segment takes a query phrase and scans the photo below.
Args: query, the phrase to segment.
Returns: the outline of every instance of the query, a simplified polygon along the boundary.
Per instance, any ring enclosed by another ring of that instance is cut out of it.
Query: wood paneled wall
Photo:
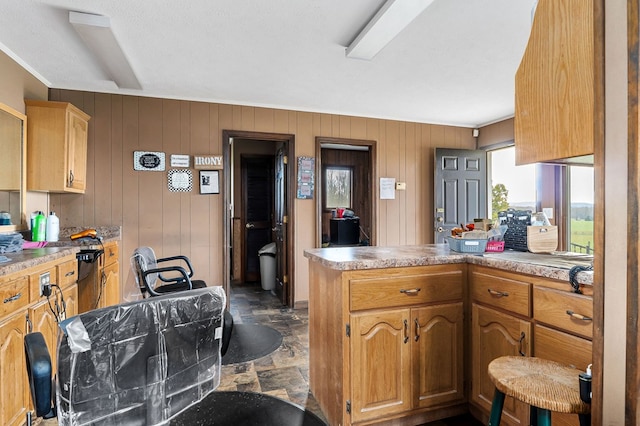
[[[315,136],[376,140],[378,177],[393,177],[407,184],[407,191],[396,191],[396,200],[378,200],[377,231],[379,245],[407,245],[433,242],[433,147],[475,149],[475,140],[470,129],[445,126],[275,109],[51,89],[50,100],[71,102],[91,116],[89,131],[87,189],[85,195],[51,194],[50,207],[59,214],[62,226],[122,225],[121,271],[122,295],[138,295],[129,264],[129,256],[137,246],[151,245],[159,256],[181,253],[191,257],[197,276],[213,284],[221,283],[223,251],[223,195],[199,195],[196,181],[191,193],[168,192],[166,172],[137,172],[133,170],[133,150],[165,151],[168,163],[170,154],[222,154],[221,138],[223,129],[294,134],[296,138],[296,156],[315,156]],[[308,300],[308,265],[302,250],[315,246],[315,201],[293,199],[296,204],[293,222],[295,237],[295,302]]]

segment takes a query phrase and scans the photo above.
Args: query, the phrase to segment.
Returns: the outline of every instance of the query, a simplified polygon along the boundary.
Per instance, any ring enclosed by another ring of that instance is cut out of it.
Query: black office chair
[[[208,287],[203,280],[192,280],[194,272],[189,258],[182,255],[161,258],[157,259],[152,247],[138,247],[134,252],[130,259],[136,282],[145,298],[149,296],[155,297],[164,294]],[[233,328],[233,316],[225,309],[224,316],[221,353],[223,355],[227,352]],[[159,266],[163,263],[167,266]]]
[[[193,268],[188,257],[180,255],[162,258],[156,258],[154,251],[151,247],[138,247],[134,252],[131,258],[131,265],[135,273],[135,279],[144,297],[151,296],[156,296],[167,293],[206,287],[206,283],[201,280],[193,280]],[[161,264],[166,264],[166,266],[161,266]]]

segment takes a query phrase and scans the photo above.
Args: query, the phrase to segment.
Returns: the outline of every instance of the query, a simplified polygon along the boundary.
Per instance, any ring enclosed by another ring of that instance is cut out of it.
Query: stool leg
[[[551,426],[551,413],[549,410],[538,408],[537,411],[537,426]]]
[[[591,426],[591,415],[589,414],[580,414],[579,417],[579,422],[580,426]]]
[[[538,422],[537,420],[538,418],[538,408],[532,405],[530,405],[530,416],[529,425],[533,426],[537,426]]]
[[[488,426],[499,426],[503,407],[504,404],[505,394],[496,389],[494,395]]]

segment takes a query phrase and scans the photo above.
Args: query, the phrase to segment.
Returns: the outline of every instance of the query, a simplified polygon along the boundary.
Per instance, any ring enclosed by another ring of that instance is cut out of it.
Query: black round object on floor
[[[327,426],[317,415],[290,402],[264,394],[249,392],[225,391],[214,391],[198,403],[181,413],[170,422],[171,426],[301,426]]]
[[[280,332],[268,326],[256,324],[234,324],[230,337],[227,350],[222,359],[222,364],[226,365],[240,363],[250,361],[268,355],[277,349],[282,344],[282,336]]]

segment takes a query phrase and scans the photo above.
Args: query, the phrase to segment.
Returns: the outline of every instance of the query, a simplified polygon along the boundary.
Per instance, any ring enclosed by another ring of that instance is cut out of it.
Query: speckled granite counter
[[[82,231],[88,227],[72,227],[68,228],[61,228],[58,242],[47,242],[46,248],[24,249],[20,252],[8,253],[2,254],[11,260],[7,262],[0,263],[0,277],[8,274],[35,266],[73,254],[74,255],[82,249],[89,248],[99,248],[100,244],[97,240],[89,238],[84,238],[72,241],[69,238],[70,235]],[[102,237],[104,243],[111,241],[119,241],[121,238],[121,226],[92,227],[97,231],[98,235]]]
[[[450,251],[447,244],[429,244],[425,245],[385,247],[372,246],[366,247],[347,247],[308,249],[304,251],[304,256],[311,261],[318,262],[330,269],[346,271],[351,270],[376,269],[458,263],[467,263],[486,266],[519,273],[543,277],[569,282],[569,267],[557,267],[562,263],[555,260],[553,255],[548,255],[506,251],[502,253],[487,253],[483,255],[460,253]],[[577,280],[580,284],[593,285],[593,272],[587,271],[578,273]],[[584,262],[577,262],[576,265],[587,264]]]
[[[48,243],[48,246],[68,246],[72,245],[77,246],[92,246],[98,244],[97,240],[90,238],[83,238],[71,241],[69,236],[87,229],[95,229],[97,233],[102,239],[103,243],[111,241],[117,241],[121,240],[121,226],[103,226],[101,227],[69,227],[60,229],[59,240],[58,242]]]
[[[2,254],[11,260],[8,262],[0,263],[0,277],[54,260],[62,258],[69,255],[75,255],[81,248],[76,246],[74,247],[49,247],[33,249],[26,249],[19,252]]]

